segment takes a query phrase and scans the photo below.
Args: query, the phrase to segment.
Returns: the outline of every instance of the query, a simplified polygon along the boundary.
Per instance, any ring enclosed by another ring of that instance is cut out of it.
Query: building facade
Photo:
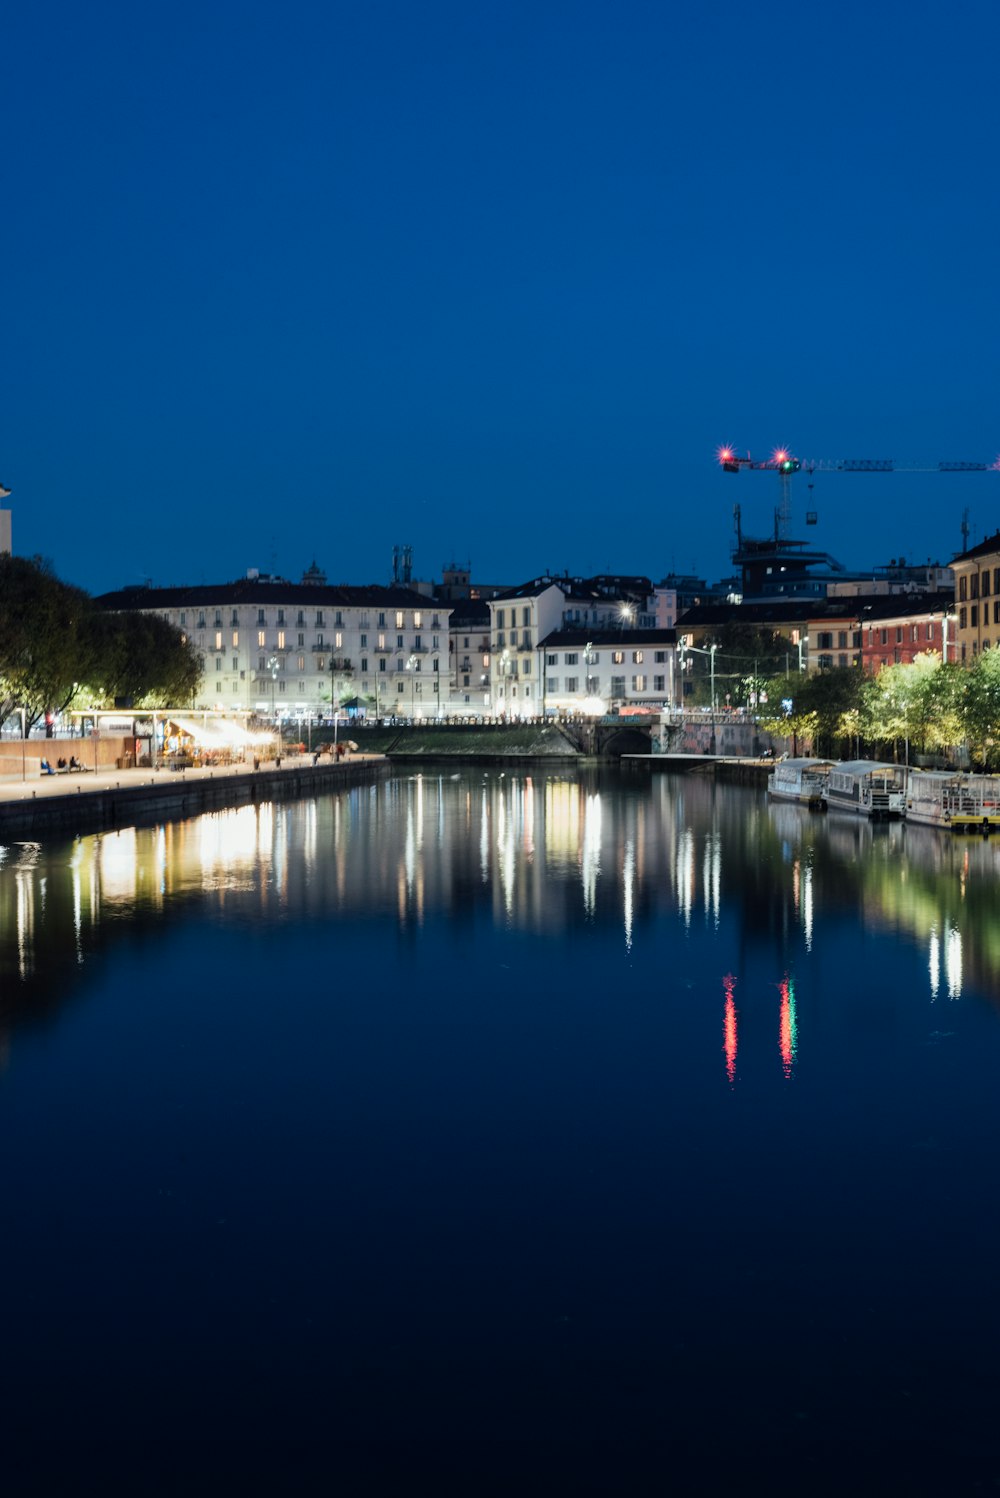
[[[997,647],[1000,642],[1000,533],[996,533],[954,559],[956,627],[955,634],[957,657],[960,661],[973,661],[982,651]]]
[[[449,608],[404,587],[331,587],[314,567],[299,584],[251,573],[237,582],[174,588],[135,587],[97,598],[99,608],[117,612],[138,611],[160,614],[190,640],[202,657],[204,672],[196,707],[218,710],[240,710],[275,719],[329,718],[335,705],[354,700],[375,716],[441,716],[449,700]]]

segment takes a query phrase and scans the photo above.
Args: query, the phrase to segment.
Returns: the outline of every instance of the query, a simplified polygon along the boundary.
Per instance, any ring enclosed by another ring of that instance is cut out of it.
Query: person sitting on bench
[[[40,773],[44,775],[55,775],[55,770],[51,767],[46,758],[42,758],[40,761]]]

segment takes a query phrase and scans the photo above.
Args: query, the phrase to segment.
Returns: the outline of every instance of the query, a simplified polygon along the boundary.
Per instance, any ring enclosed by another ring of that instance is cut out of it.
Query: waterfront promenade
[[[29,766],[26,777],[11,775],[0,777],[0,836],[22,838],[45,834],[73,834],[190,815],[271,799],[290,799],[315,791],[327,791],[377,777],[389,763],[381,754],[347,753],[339,762],[324,754],[314,763],[312,754],[283,754],[280,765],[273,760],[262,761],[258,770],[251,764],[179,769],[111,768],[44,775]]]

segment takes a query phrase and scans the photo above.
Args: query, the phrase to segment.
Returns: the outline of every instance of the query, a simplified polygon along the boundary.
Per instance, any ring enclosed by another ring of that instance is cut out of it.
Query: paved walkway
[[[39,773],[36,761],[27,760],[25,779],[20,775],[0,775],[0,804],[35,798],[85,794],[97,791],[186,779],[196,782],[209,779],[241,778],[255,774],[251,763],[174,771],[164,769],[153,771],[147,767],[127,769],[105,768],[80,772],[57,773],[50,775]],[[279,771],[273,760],[261,760],[260,771],[271,774],[312,767],[312,755],[283,755]],[[337,763],[341,766],[384,757],[349,752]],[[319,768],[331,769],[330,756],[320,756]]]

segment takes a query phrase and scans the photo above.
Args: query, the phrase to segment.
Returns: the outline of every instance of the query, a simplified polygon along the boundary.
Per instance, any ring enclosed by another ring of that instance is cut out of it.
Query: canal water
[[[912,1453],[936,1433],[977,1443],[996,1408],[997,1076],[1000,1071],[1000,844],[770,805],[758,790],[716,787],[707,776],[462,770],[411,774],[301,803],[249,807],[149,829],[3,848],[0,860],[0,1242],[6,1294],[0,1355],[0,1429],[12,1491],[79,1491],[60,1482],[115,1455],[133,1470],[137,1493],[197,1471],[214,1491],[245,1489],[250,1474],[334,1473],[348,1451],[562,1444],[568,1473],[590,1444],[713,1453],[754,1447],[819,1463],[844,1450]]]

